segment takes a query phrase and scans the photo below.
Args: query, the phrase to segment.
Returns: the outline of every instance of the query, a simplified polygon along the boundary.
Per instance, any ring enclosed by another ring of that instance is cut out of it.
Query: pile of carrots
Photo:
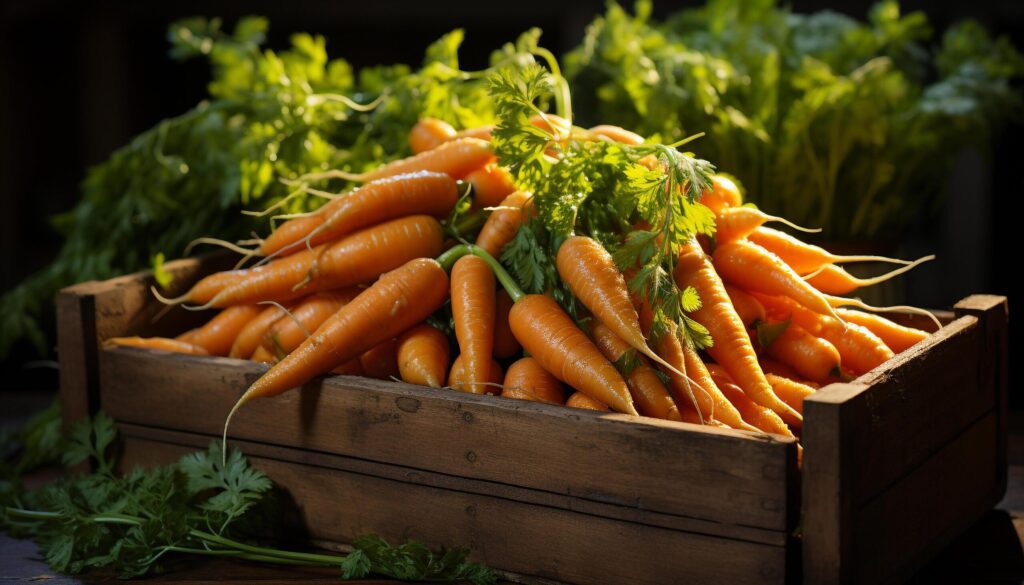
[[[700,352],[670,332],[649,344],[654,309],[627,288],[627,278],[601,243],[584,235],[568,238],[557,251],[557,273],[586,311],[586,317],[577,322],[548,294],[525,294],[496,258],[533,211],[530,193],[520,192],[490,151],[490,127],[458,132],[443,122],[426,118],[413,128],[409,140],[415,154],[358,176],[334,171],[303,177],[310,181],[338,177],[363,183],[351,192],[334,197],[314,213],[287,220],[246,255],[263,258],[253,267],[216,273],[203,278],[178,299],[160,299],[195,309],[221,309],[207,324],[174,338],[114,338],[106,343],[253,360],[273,364],[236,403],[279,394],[327,373],[359,375],[502,397],[793,436],[800,435],[803,399],[822,385],[862,375],[928,336],[926,331],[905,327],[872,313],[841,308],[857,302],[838,296],[903,272],[918,263],[871,256],[838,256],[762,224],[781,220],[744,205],[737,185],[718,174],[700,202],[715,212],[717,228],[713,242],[696,237],[682,247],[672,275],[681,290],[692,286],[702,302],[689,316],[708,330],[714,344]],[[444,222],[469,188],[473,207],[488,215],[472,244],[446,236]],[[838,265],[853,261],[891,261],[905,265],[878,279],[857,280]],[[619,127],[600,126],[578,132],[585,139],[638,144],[644,139]],[[454,333],[443,331],[449,309]],[[557,115],[534,123],[560,124]]]

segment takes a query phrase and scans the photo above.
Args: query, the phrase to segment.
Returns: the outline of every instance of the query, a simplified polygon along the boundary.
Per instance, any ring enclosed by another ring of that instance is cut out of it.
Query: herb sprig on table
[[[68,466],[90,461],[95,472],[65,478],[34,490],[25,490],[16,476],[0,479],[0,527],[14,535],[32,538],[39,544],[47,563],[57,572],[79,573],[92,569],[109,569],[126,579],[162,570],[166,561],[175,556],[211,556],[285,565],[336,568],[345,580],[375,574],[406,580],[445,582],[465,580],[480,585],[495,583],[494,574],[484,565],[466,562],[467,550],[457,548],[434,551],[415,541],[393,547],[378,536],[365,536],[353,542],[353,551],[344,556],[277,549],[259,543],[274,531],[276,501],[272,483],[266,475],[250,467],[244,456],[236,449],[223,458],[219,441],[211,443],[209,450],[187,454],[175,464],[146,470],[137,468],[122,476],[115,473],[115,460],[111,455],[117,434],[113,421],[104,414],[76,424],[64,444],[63,461]],[[26,451],[45,450],[35,438],[25,444]]]

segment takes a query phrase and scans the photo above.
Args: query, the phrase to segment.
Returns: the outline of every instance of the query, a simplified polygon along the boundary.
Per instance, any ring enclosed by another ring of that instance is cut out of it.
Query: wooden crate
[[[1000,499],[1006,484],[1006,299],[978,294],[960,302],[939,333],[850,384],[835,384],[818,391],[805,405],[803,472],[797,470],[797,444],[788,438],[566,408],[345,376],[320,379],[295,392],[247,404],[233,419],[230,440],[291,494],[313,539],[343,543],[371,531],[393,540],[414,538],[432,545],[468,545],[473,559],[527,579],[574,583],[874,583],[898,581],[920,566]],[[62,400],[68,423],[102,408],[117,420],[123,433],[126,465],[165,463],[218,437],[228,409],[267,366],[240,360],[188,356],[128,348],[101,349],[98,340],[121,335],[176,334],[204,317],[176,309],[153,322],[161,308],[147,291],[152,279],[145,273],[65,288],[58,300]],[[169,263],[176,282],[187,284],[215,268],[209,260]]]

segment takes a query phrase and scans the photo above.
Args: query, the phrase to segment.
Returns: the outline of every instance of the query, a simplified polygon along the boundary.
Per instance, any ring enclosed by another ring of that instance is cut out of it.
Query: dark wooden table
[[[1009,457],[1010,465],[1008,491],[1001,503],[941,553],[910,582],[916,585],[984,583],[989,584],[1024,584],[1024,437],[1024,412],[1011,412]],[[337,575],[334,571],[256,565],[225,560],[190,559],[182,568],[145,580],[154,583],[187,583],[213,581],[225,583],[292,583],[316,581],[337,581]],[[124,583],[111,574],[91,575],[83,579],[68,577],[53,573],[42,561],[34,544],[0,534],[0,582],[40,583],[46,585],[89,583]],[[3,391],[0,395],[0,424],[5,426],[21,420],[29,413],[48,404],[47,393],[28,395]],[[391,585],[394,581],[380,580],[360,580],[352,583]]]

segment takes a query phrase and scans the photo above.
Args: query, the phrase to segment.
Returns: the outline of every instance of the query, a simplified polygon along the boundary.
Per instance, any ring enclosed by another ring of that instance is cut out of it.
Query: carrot
[[[638,314],[632,303],[625,279],[616,266],[612,257],[600,243],[586,236],[574,236],[569,238],[559,247],[556,257],[556,265],[559,275],[572,292],[593,315],[630,346],[662,366],[673,369],[671,365],[649,348],[640,327]],[[686,373],[677,372],[680,376]]]
[[[753,327],[756,323],[763,322],[766,317],[764,306],[754,297],[745,291],[737,287],[730,284],[725,284],[725,289],[738,315],[744,326],[748,328]]]
[[[865,373],[891,358],[894,354],[882,340],[865,328],[854,323],[845,323],[816,313],[785,297],[770,297],[758,296],[762,301],[771,307],[770,311],[789,314],[791,320],[810,333],[822,338],[834,346],[840,355],[842,368],[856,376]]]
[[[714,419],[701,419],[701,417],[690,404],[687,408],[680,410],[681,422],[699,425],[723,428],[732,428]],[[761,430],[748,424],[750,430],[757,432]]]
[[[448,275],[435,259],[417,258],[386,274],[343,307],[324,323],[294,351],[279,362],[253,383],[234,405],[225,422],[225,436],[231,417],[244,404],[251,399],[274,396],[306,383],[314,377],[350,360],[387,339],[392,338],[422,321],[441,306],[448,295]]]
[[[695,240],[691,239],[681,248],[674,275],[677,284],[681,290],[693,286],[703,303],[691,316],[708,329],[714,344],[706,350],[715,361],[722,365],[739,386],[753,401],[778,413],[788,422],[799,424],[803,417],[776,397],[761,370],[749,337],[725,290],[722,281],[711,262]],[[740,242],[733,242],[719,248],[734,246]]]
[[[822,383],[840,372],[841,355],[837,348],[828,341],[815,336],[796,323],[790,323],[783,333],[764,349],[768,355],[793,369],[803,378]]]
[[[483,388],[483,391],[475,393],[481,394],[485,393],[495,395],[502,393],[502,385],[504,374],[501,367],[495,360],[491,359],[488,364],[486,375],[480,381],[476,382],[477,388]],[[465,392],[470,392],[469,387],[470,383],[462,354],[455,359],[452,365],[447,382],[448,387]]]
[[[190,337],[190,343],[205,348],[210,355],[225,356],[230,352],[233,342],[246,324],[256,318],[263,309],[257,305],[241,305],[224,309],[204,325],[194,331]]]
[[[329,211],[328,206],[336,201],[340,201],[341,197],[320,208],[313,214],[290,219],[280,225],[260,243],[256,255],[267,257],[273,257],[282,256],[297,252],[304,248],[300,245],[307,236],[322,225],[326,216]]]
[[[179,340],[160,337],[145,338],[139,337],[116,337],[104,340],[103,347],[131,347],[195,355],[210,355],[203,347]]]
[[[500,256],[502,249],[515,235],[526,217],[532,216],[535,212],[531,201],[532,195],[521,191],[516,191],[506,197],[501,203],[498,209],[494,210],[488,218],[477,237],[476,244],[492,256]]]
[[[172,305],[186,303],[206,304],[225,288],[243,281],[249,274],[249,270],[231,270],[213,273],[199,280],[184,294],[175,298],[166,298],[158,292],[155,286],[150,288],[153,294],[161,303]]]
[[[774,359],[762,355],[759,358],[759,363],[762,369],[765,374],[772,374],[796,380],[801,377],[793,368]]]
[[[779,222],[799,231],[811,233],[821,232],[820,229],[805,228],[792,223],[781,217],[769,215],[753,207],[745,206],[726,207],[719,210],[716,214],[716,221],[715,240],[717,244],[721,244],[746,237],[763,224],[769,222]]]
[[[363,373],[366,377],[384,380],[388,380],[399,377],[400,373],[397,356],[398,340],[393,338],[383,342],[361,354],[359,358]]]
[[[451,305],[456,334],[464,366],[465,377],[463,386],[472,393],[481,394],[489,390],[482,384],[488,376],[493,355],[494,326],[496,309],[495,290],[495,278],[486,261],[477,256],[467,255],[457,260],[451,271]]]
[[[182,341],[187,343],[191,343],[199,328],[198,327],[189,330],[181,334],[177,335],[174,339],[178,341]]]
[[[272,364],[277,361],[273,353],[262,345],[258,345],[252,354],[249,359],[256,362]]]
[[[598,125],[589,129],[590,133],[597,136],[606,138],[614,142],[630,145],[638,145],[643,144],[645,140],[642,136],[618,126],[610,125]]]
[[[397,358],[399,370],[402,380],[410,383],[439,388],[444,384],[450,356],[449,340],[441,331],[427,324],[420,324],[402,334],[398,341]]]
[[[515,302],[509,314],[510,327],[517,341],[549,372],[563,382],[607,404],[616,411],[638,415],[625,382],[619,373],[587,336],[579,329],[568,314],[550,297],[539,294],[526,295],[493,256],[479,246],[457,246],[438,259],[444,266],[464,255],[471,253],[485,260],[499,281]]]
[[[707,367],[717,386],[741,414],[744,420],[761,431],[793,437],[793,433],[781,417],[770,409],[755,402],[735,382],[724,368],[717,364],[707,364]],[[799,428],[799,424],[795,425]]]
[[[534,126],[555,135],[557,140],[563,140],[569,138],[572,128],[571,122],[563,117],[549,113],[545,113],[544,115],[536,114],[530,117],[530,123]]]
[[[304,175],[298,179],[305,181],[314,181],[339,178],[351,181],[366,182],[393,176],[420,171],[428,171],[444,173],[454,178],[461,178],[473,170],[485,164],[494,158],[489,142],[477,138],[463,137],[442,143],[434,148],[403,159],[392,161],[373,170],[358,174],[335,170]]]
[[[280,317],[267,331],[260,342],[272,355],[285,355],[290,353],[303,343],[310,334],[359,293],[361,290],[353,287],[342,292],[313,294],[297,304],[291,314]]]
[[[566,401],[566,406],[576,408],[600,411],[611,411],[611,409],[606,405],[581,392],[574,392]]]
[[[661,370],[669,377],[669,387],[681,414],[686,410],[692,411],[705,420],[714,418],[732,428],[752,430],[752,427],[743,421],[739,413],[719,390],[694,349],[682,343],[677,335],[675,325],[671,325],[671,329],[655,341],[655,351],[678,371],[687,374],[682,376],[671,370]],[[634,305],[639,308],[640,321],[643,332],[649,332],[653,322],[653,311],[644,298],[632,294]]]
[[[260,344],[265,335],[278,319],[284,316],[286,312],[276,305],[267,307],[254,318],[248,322],[238,334],[235,339],[228,354],[229,358],[248,359]]]
[[[679,410],[659,377],[642,356],[637,356],[638,362],[630,372],[623,374],[637,408],[641,415],[670,420],[681,420]],[[616,363],[631,347],[603,323],[597,323],[591,327],[591,336],[606,358]]]
[[[731,178],[725,175],[717,174],[712,177],[712,188],[705,191],[701,196],[700,203],[709,208],[717,214],[723,209],[729,207],[737,207],[742,205],[742,195],[739,188]]]
[[[324,209],[322,223],[298,241],[311,246],[333,240],[359,229],[403,217],[417,215],[428,215],[438,218],[446,218],[458,201],[459,195],[456,182],[446,174],[422,171],[385,178],[369,183],[347,195],[330,202]]]
[[[900,325],[880,316],[868,313],[846,309],[838,309],[837,311],[847,323],[855,323],[866,328],[880,338],[894,353],[900,353],[929,336],[927,332],[921,330]]]
[[[466,138],[474,138],[487,141],[490,141],[495,127],[494,125],[486,125],[472,128],[468,128],[458,131],[453,139]]]
[[[494,344],[493,351],[495,358],[502,360],[508,359],[520,353],[522,348],[511,332],[508,318],[513,302],[507,291],[502,288],[497,290],[494,335]]]
[[[830,263],[840,263],[874,261],[902,264],[907,264],[911,262],[882,256],[868,255],[854,255],[846,256],[836,255],[818,246],[807,244],[784,232],[764,227],[759,227],[747,236],[750,241],[763,247],[778,256],[796,272],[800,274],[807,274],[819,269],[823,266]]]
[[[822,294],[800,278],[793,270],[778,257],[761,247],[744,240],[738,240],[717,246],[713,254],[714,268],[723,279],[739,286],[750,292],[757,292],[769,295],[786,296],[812,311],[838,319],[835,311]]]
[[[814,393],[815,388],[788,378],[771,374],[766,374],[766,377],[778,396],[785,402],[802,414],[802,406],[804,398]]]
[[[464,180],[472,185],[473,207],[477,209],[500,205],[504,198],[516,190],[514,182],[508,171],[494,163],[489,163],[469,173]]]
[[[432,217],[420,215],[398,219],[358,231],[338,241],[300,252],[267,265],[248,270],[249,276],[237,284],[227,287],[206,304],[219,307],[269,300],[289,300],[310,292],[348,287],[357,284],[371,282],[384,272],[394,269],[415,258],[437,255],[441,249],[443,234],[439,223]]]
[[[446,122],[435,118],[426,117],[419,120],[410,131],[409,140],[410,147],[413,153],[417,154],[432,149],[449,140],[454,139],[456,132],[454,128]]]
[[[341,375],[363,376],[364,372],[360,358],[354,358],[330,370],[330,374]]]
[[[859,288],[878,284],[900,275],[927,261],[934,259],[935,255],[929,255],[884,274],[871,278],[861,278],[855,277],[840,267],[833,264],[827,264],[805,277],[806,282],[818,290],[826,294],[839,295],[847,294]]]
[[[563,384],[556,378],[548,372],[532,357],[524,357],[510,365],[505,375],[501,397],[543,402],[551,404],[564,404],[565,397]]]

